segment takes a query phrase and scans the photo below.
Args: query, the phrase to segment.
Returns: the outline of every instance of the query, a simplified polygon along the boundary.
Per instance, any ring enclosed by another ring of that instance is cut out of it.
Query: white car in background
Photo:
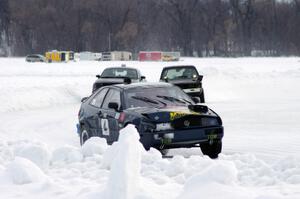
[[[46,60],[46,59],[43,55],[37,54],[30,54],[32,55],[27,55],[26,57],[26,61],[29,62],[45,62]]]

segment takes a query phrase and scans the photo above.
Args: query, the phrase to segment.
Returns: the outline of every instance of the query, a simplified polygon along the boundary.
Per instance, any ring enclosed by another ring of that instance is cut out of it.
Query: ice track
[[[185,58],[181,61],[172,63],[146,62],[126,62],[127,65],[139,67],[149,81],[157,81],[163,66],[174,64],[194,64],[204,76],[203,84],[208,105],[221,115],[225,127],[224,148],[218,160],[212,160],[202,156],[200,149],[185,149],[171,150],[169,154],[172,158],[162,158],[158,151],[129,151],[113,161],[111,157],[117,156],[119,148],[127,145],[123,143],[107,148],[100,139],[91,141],[83,150],[80,146],[75,127],[81,97],[88,96],[96,74],[100,73],[105,67],[118,65],[122,62],[80,62],[63,64],[25,63],[23,58],[0,59],[0,120],[0,186],[1,198],[121,198],[119,197],[140,199],[151,198],[199,198],[199,194],[205,198],[226,198],[279,199],[284,198],[293,199],[300,198],[300,103],[300,58],[246,58],[224,59],[219,58],[203,59]],[[133,171],[124,166],[128,159],[134,160],[127,166],[137,168]],[[118,174],[113,173],[112,165],[124,170]],[[138,147],[138,143],[133,137],[131,145]],[[125,184],[116,186],[110,185],[120,181]],[[133,130],[127,131],[129,138]]]

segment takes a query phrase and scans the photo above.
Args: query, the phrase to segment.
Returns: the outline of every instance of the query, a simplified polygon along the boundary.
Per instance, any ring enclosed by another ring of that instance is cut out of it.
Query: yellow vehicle
[[[162,52],[162,61],[179,61],[180,56],[180,52]]]
[[[169,55],[163,55],[162,57],[162,61],[174,61],[174,60],[173,56]]]
[[[74,52],[70,51],[58,51],[54,50],[56,51],[49,51],[45,53],[46,61],[49,62],[67,62],[71,60],[74,60]]]

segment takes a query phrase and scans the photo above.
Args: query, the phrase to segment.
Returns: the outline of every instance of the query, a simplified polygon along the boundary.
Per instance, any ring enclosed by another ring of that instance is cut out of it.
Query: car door
[[[103,103],[103,101],[108,91],[108,88],[103,88],[97,93],[93,96],[89,103],[90,107],[89,105],[88,113],[89,113],[86,119],[87,122],[91,132],[92,132],[93,136],[96,136],[103,137],[102,132],[101,126],[101,122],[99,116],[100,115],[102,114],[101,109],[101,107]]]
[[[103,136],[107,138],[108,143],[111,143],[118,140],[119,134],[119,125],[118,121],[120,113],[117,111],[113,109],[108,107],[108,104],[111,102],[117,103],[120,110],[121,104],[120,90],[112,88],[111,88],[106,95],[101,108],[100,122],[103,135]]]

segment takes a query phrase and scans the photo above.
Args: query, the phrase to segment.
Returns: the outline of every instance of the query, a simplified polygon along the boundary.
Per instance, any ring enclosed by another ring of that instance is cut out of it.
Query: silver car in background
[[[26,57],[26,61],[29,62],[45,62],[46,60],[46,59],[43,55],[37,54],[30,54],[32,55],[27,55]]]

